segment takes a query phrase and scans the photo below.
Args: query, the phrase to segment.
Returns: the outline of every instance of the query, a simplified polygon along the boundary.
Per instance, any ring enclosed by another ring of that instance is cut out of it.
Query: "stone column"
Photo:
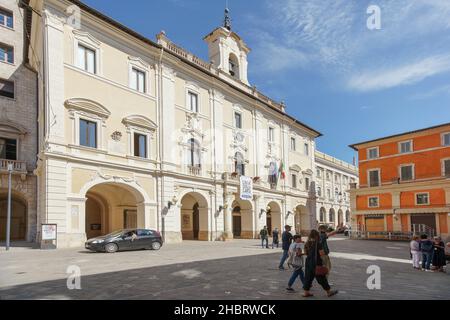
[[[160,129],[162,132],[160,133],[163,153],[162,156],[163,168],[166,170],[176,171],[175,164],[176,154],[178,149],[175,146],[178,139],[178,133],[175,129],[175,80],[176,74],[173,69],[163,64],[161,77],[162,79],[162,94],[161,98],[162,104],[161,108],[162,118],[162,123]]]
[[[232,203],[234,199],[234,194],[228,194],[227,193],[226,198],[224,213],[224,227],[225,225],[224,232],[224,238],[225,240],[229,240],[233,239],[232,222]]]

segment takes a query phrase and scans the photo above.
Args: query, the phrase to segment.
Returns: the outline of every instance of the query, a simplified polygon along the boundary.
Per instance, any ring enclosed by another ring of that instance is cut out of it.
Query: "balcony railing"
[[[190,175],[199,176],[201,175],[201,167],[197,166],[188,166],[188,171]]]
[[[8,171],[8,164],[12,164],[13,173],[27,173],[26,162],[24,161],[20,161],[4,159],[0,159],[0,171]]]

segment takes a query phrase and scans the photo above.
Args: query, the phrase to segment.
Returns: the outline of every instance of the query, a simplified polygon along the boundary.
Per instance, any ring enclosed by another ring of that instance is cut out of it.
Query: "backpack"
[[[299,269],[303,267],[304,266],[303,255],[299,256],[296,253],[296,249],[295,251],[291,251],[289,252],[289,256],[287,261],[287,265],[295,269]]]

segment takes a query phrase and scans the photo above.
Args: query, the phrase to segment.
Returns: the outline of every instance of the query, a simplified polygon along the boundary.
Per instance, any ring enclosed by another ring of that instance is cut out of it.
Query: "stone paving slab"
[[[149,299],[240,300],[244,299],[257,300],[301,300],[300,284],[296,284],[297,293],[286,293],[285,288],[291,271],[278,271],[276,267],[282,250],[261,249],[258,245],[259,241],[243,240],[224,243],[209,243],[187,242],[180,245],[168,245],[158,252],[146,251],[117,253],[113,255],[85,253],[79,250],[65,250],[48,252],[32,251],[31,256],[20,254],[0,253],[0,299]],[[373,261],[342,258],[332,258],[333,266],[330,280],[335,288],[339,289],[341,293],[330,299],[450,299],[450,274],[428,273],[414,270],[408,263],[379,260]],[[369,255],[404,260],[409,258],[404,243],[341,240],[343,241],[330,241],[330,247],[333,252]],[[74,262],[81,263],[83,275],[81,282],[82,290],[67,290],[64,270],[68,264]],[[374,263],[381,268],[381,290],[368,290],[366,285],[367,277],[366,268]],[[317,296],[311,299],[327,299],[316,282],[312,292]],[[28,275],[16,274],[20,265],[34,266]],[[392,249],[388,247],[399,247],[402,249]],[[3,281],[8,277],[7,284]],[[59,271],[52,275],[55,270]]]

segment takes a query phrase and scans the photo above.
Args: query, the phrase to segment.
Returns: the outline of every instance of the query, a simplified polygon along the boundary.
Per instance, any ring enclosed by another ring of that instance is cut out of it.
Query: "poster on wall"
[[[42,227],[42,240],[56,240],[57,238],[57,225],[55,224],[43,224]]]
[[[252,200],[253,198],[253,181],[251,177],[241,176],[240,179],[240,199],[243,200]]]
[[[190,227],[190,216],[188,215],[183,215],[182,228],[183,229],[189,229]]]

